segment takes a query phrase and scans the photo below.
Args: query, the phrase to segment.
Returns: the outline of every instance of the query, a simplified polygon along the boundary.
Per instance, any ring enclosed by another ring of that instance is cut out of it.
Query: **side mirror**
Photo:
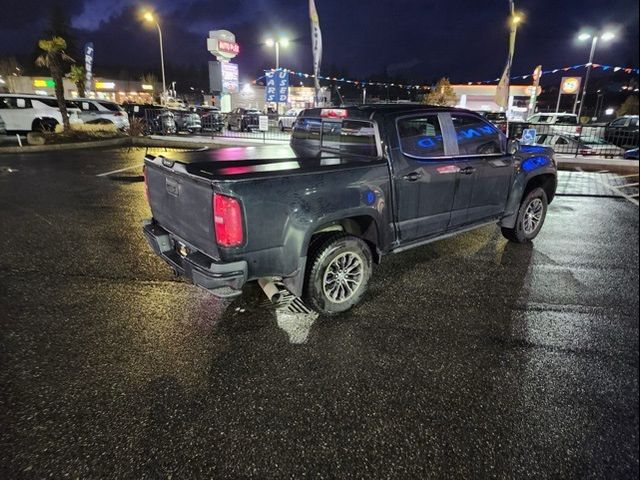
[[[509,155],[513,155],[517,153],[520,149],[521,145],[519,140],[515,139],[510,139],[507,144],[507,152]]]

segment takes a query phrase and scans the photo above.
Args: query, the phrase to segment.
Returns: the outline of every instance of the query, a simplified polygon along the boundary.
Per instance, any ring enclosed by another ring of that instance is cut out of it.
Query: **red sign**
[[[224,40],[218,40],[218,49],[220,52],[238,54],[240,50],[239,45],[238,43],[226,41]]]

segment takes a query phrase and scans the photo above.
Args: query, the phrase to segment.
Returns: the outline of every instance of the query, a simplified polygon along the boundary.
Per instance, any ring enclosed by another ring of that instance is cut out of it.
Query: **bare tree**
[[[63,38],[54,36],[50,39],[41,39],[38,44],[40,49],[45,52],[36,59],[36,65],[48,68],[55,83],[55,92],[59,107],[62,117],[64,130],[70,130],[69,118],[65,103],[63,82],[64,74],[64,66],[65,62],[73,62],[73,59],[65,53],[66,46],[66,42]]]

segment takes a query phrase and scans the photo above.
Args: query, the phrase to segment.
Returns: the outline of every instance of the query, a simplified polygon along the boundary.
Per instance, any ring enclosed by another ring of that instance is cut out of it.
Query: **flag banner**
[[[318,93],[320,88],[319,77],[321,65],[322,53],[322,38],[317,10],[315,4],[315,0],[309,0],[309,11],[311,26],[312,54],[313,52],[313,65],[314,81],[316,102],[318,98]]]
[[[508,104],[509,80],[509,66],[507,65],[499,82],[496,89],[495,100],[496,104],[502,109],[506,109]]]
[[[265,96],[265,101],[269,103],[285,103],[288,101],[289,75],[287,70],[283,69],[276,69],[278,70],[266,71],[265,74],[266,81]]]
[[[92,91],[92,84],[93,76],[92,71],[94,52],[94,47],[92,42],[88,42],[85,46],[84,50],[85,68],[85,91],[88,92]]]

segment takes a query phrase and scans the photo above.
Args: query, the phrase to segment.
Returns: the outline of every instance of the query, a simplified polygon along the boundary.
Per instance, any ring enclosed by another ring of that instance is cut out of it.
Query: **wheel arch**
[[[557,180],[556,175],[549,173],[543,173],[533,177],[529,179],[523,191],[522,198],[525,198],[527,194],[536,188],[541,188],[545,191],[547,198],[548,203],[550,204],[555,196],[556,186]]]

